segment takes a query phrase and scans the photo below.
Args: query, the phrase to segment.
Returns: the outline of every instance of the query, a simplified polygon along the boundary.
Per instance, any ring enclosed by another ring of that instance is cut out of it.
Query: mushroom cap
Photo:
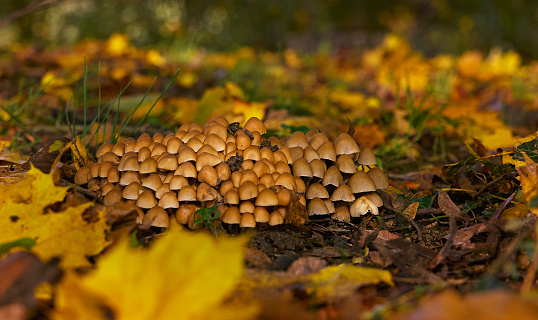
[[[207,165],[203,167],[202,168],[198,174],[198,181],[207,183],[209,185],[213,187],[217,186],[218,180],[218,175],[216,169],[211,166]]]
[[[347,183],[353,193],[358,193],[374,191],[377,189],[375,184],[373,180],[363,171],[358,171],[353,174]]]
[[[137,157],[132,156],[132,157],[127,158],[123,164],[121,172],[122,171],[139,171],[139,167],[140,167]]]
[[[351,216],[349,210],[347,206],[340,206],[336,208],[335,212],[331,217],[334,219],[341,221],[349,221]]]
[[[383,201],[381,197],[375,192],[368,192],[363,194],[363,196],[365,196],[369,199],[378,207],[384,206],[383,205]]]
[[[230,224],[239,224],[241,220],[241,215],[238,208],[234,206],[227,208],[222,217],[222,219],[223,223]]]
[[[107,193],[103,199],[103,204],[106,206],[111,206],[116,204],[120,202],[122,197],[123,190],[119,189],[113,189]]]
[[[157,165],[158,169],[163,170],[173,171],[177,169],[178,167],[178,160],[177,156],[172,154],[168,154],[159,160]]]
[[[169,183],[169,190],[179,190],[183,187],[189,185],[188,179],[181,175],[178,175],[174,173],[174,174]]]
[[[389,182],[387,177],[385,173],[380,169],[376,167],[372,167],[368,172],[368,175],[374,182],[377,188],[383,190],[388,188],[389,186]]]
[[[325,186],[332,185],[336,187],[340,186],[343,180],[343,178],[339,170],[334,166],[330,166],[327,170],[322,181],[322,185]]]
[[[270,173],[266,173],[259,177],[259,184],[263,184],[266,188],[270,188],[270,187],[274,186],[274,180],[271,174]]]
[[[196,210],[197,210],[195,205],[193,204],[180,204],[175,213],[175,217],[177,222],[184,225],[187,224],[190,216],[195,214]]]
[[[240,200],[247,200],[256,198],[258,196],[258,192],[257,185],[255,184],[251,181],[244,181],[239,187],[238,192]]]
[[[218,194],[216,190],[208,184],[204,182],[198,186],[197,193],[197,200],[201,202],[216,200]]]
[[[269,215],[269,219],[268,224],[271,226],[279,225],[284,223],[284,220],[280,212],[276,211],[274,211]]]
[[[329,142],[329,140],[325,134],[321,132],[317,132],[319,133],[314,134],[310,140],[309,141],[310,147],[311,145],[313,149],[318,150],[318,148],[322,146],[325,142]]]
[[[151,149],[148,147],[144,147],[140,149],[137,155],[138,161],[138,162],[142,162],[149,157],[151,157]]]
[[[197,192],[192,186],[188,185],[181,188],[178,193],[178,201],[182,202],[183,201],[197,201]]]
[[[356,141],[347,133],[341,133],[337,138],[334,143],[335,150],[337,155],[347,154],[348,155],[352,155],[360,151],[359,147]]]
[[[244,150],[250,146],[251,144],[251,140],[249,136],[243,133],[239,134],[237,134],[236,138],[236,142],[237,150]]]
[[[173,208],[178,208],[179,206],[179,202],[177,198],[177,194],[173,191],[170,191],[163,194],[158,202],[158,206],[164,208],[164,209]]]
[[[290,153],[292,157],[293,162],[300,158],[304,158],[304,149],[298,146],[294,147],[291,147],[290,149]]]
[[[110,183],[118,183],[120,180],[120,175],[117,167],[112,167],[108,173],[107,180]]]
[[[164,193],[171,191],[170,190],[170,184],[168,183],[164,183],[155,191],[155,195],[157,199],[160,199]]]
[[[142,174],[152,173],[156,173],[157,171],[158,164],[156,160],[154,158],[150,157],[148,157],[140,164],[139,171]]]
[[[140,176],[139,172],[135,171],[130,171],[123,173],[123,174],[120,179],[119,184],[123,186],[126,186],[132,183],[133,182],[138,182],[140,185],[141,179],[140,181]]]
[[[161,207],[157,206],[154,206],[146,213],[143,219],[143,224],[148,224],[154,227],[158,227],[167,228],[169,227],[170,223],[169,217],[166,211],[166,210]]]
[[[159,188],[162,184],[162,180],[160,178],[158,174],[152,173],[147,178],[143,179],[141,185],[155,191],[159,189]]]
[[[356,162],[362,165],[368,165],[368,166],[377,164],[377,160],[373,151],[370,147],[366,146],[362,147]]]
[[[252,145],[243,150],[243,156],[244,160],[247,160],[258,161],[261,159],[261,155],[260,150],[258,147]]]
[[[219,193],[222,195],[220,196],[224,196],[226,192],[227,192],[231,189],[234,188],[233,182],[231,180],[227,180],[227,181],[222,182],[220,186]]]
[[[367,197],[363,196],[354,201],[350,208],[350,213],[351,217],[358,217],[367,213],[370,212],[374,215],[378,215],[379,213],[377,206]]]
[[[291,169],[287,163],[288,162],[281,161],[277,161],[279,162],[275,163],[275,171],[282,174],[283,173],[287,173],[285,172],[291,173]]]
[[[314,183],[309,186],[309,187],[306,193],[306,199],[310,200],[311,199],[316,198],[325,199],[329,199],[329,194],[325,187],[323,186],[319,183]]]
[[[174,136],[167,140],[166,145],[166,151],[170,153],[171,154],[178,154],[179,152],[180,147],[184,144],[182,140],[175,136]]]
[[[327,170],[327,168],[326,164],[323,160],[317,159],[313,159],[309,164],[312,170],[313,176],[314,177],[319,179],[323,179]]]
[[[311,163],[312,160],[317,159],[319,160],[320,158],[318,154],[314,148],[310,146],[309,146],[304,149],[304,157],[307,161],[307,162]]]
[[[270,162],[272,163],[273,161],[273,152],[268,147],[264,147],[260,149],[260,154],[262,159],[266,159]]]
[[[152,157],[156,156],[160,156],[162,153],[167,152],[167,146],[161,143],[156,143],[152,150],[151,151],[151,155]]]
[[[100,157],[99,160],[101,163],[104,162],[109,161],[115,164],[115,165],[119,163],[120,160],[118,155],[110,151],[108,152],[107,152]]]
[[[183,176],[187,178],[195,178],[196,180],[198,173],[193,163],[191,162],[185,162],[178,166],[178,167],[174,173],[174,175],[179,175]]]
[[[112,150],[114,146],[110,143],[105,143],[99,147],[96,153],[97,158],[99,158],[105,154],[106,153],[112,151]]]
[[[322,199],[327,207],[327,208],[329,212],[329,214],[331,214],[335,212],[335,207],[333,202],[329,199]]]
[[[114,164],[111,162],[106,161],[108,162],[104,162],[99,166],[98,175],[101,178],[107,178],[109,173],[110,169],[114,167]]]
[[[323,200],[322,200],[318,198],[314,198],[309,201],[309,202],[307,206],[307,211],[309,216],[318,215],[325,215],[329,214],[329,212]]]
[[[265,162],[261,161],[257,161],[254,165],[252,169],[252,171],[257,175],[255,176],[260,177],[264,175],[265,174],[270,173],[270,169],[268,165]]]
[[[233,187],[227,191],[224,196],[224,203],[231,205],[238,205],[239,203],[239,195],[237,189],[238,188]]]
[[[78,185],[84,185],[88,182],[90,173],[90,169],[88,166],[84,166],[77,171],[74,177],[74,183]]]
[[[292,195],[292,191],[288,189],[284,188],[282,188],[277,192],[277,196],[279,201],[278,205],[281,206],[288,206],[291,201]]]
[[[255,209],[255,207],[253,203],[251,201],[245,200],[240,203],[239,208],[240,213],[243,213],[248,212],[253,213]]]
[[[338,201],[351,202],[355,201],[355,198],[351,190],[347,185],[343,184],[342,184],[333,192],[330,198],[331,201]]]
[[[285,145],[289,148],[296,147],[300,147],[304,150],[309,144],[303,132],[299,131],[295,131],[287,140]]]
[[[248,169],[243,172],[239,181],[240,185],[241,185],[246,182],[249,181],[255,184],[256,186],[259,182],[259,179],[257,174],[252,170],[250,169]]]
[[[216,122],[206,127],[204,131],[205,131],[206,137],[208,137],[213,134],[220,138],[222,141],[226,142],[226,141],[228,137],[227,128],[228,124],[224,125],[221,123],[216,123]],[[221,151],[223,150],[219,150],[217,151]]]
[[[290,173],[285,172],[279,175],[277,179],[275,181],[275,185],[279,185],[290,190],[291,190],[295,191],[297,189],[296,182],[293,175]]]
[[[294,176],[297,177],[302,177],[311,178],[313,177],[313,173],[311,168],[309,164],[306,159],[302,158],[300,158],[295,161],[292,166],[292,171]]]
[[[209,133],[211,134],[207,135],[205,140],[204,141],[204,145],[206,145],[210,146],[215,150],[218,152],[224,151],[226,148],[226,142],[223,138],[218,135],[214,133]],[[217,126],[219,125],[215,125],[213,126]]]
[[[145,191],[143,191],[140,195],[139,193],[136,203],[137,206],[144,209],[149,209],[157,205],[157,201],[152,191],[148,190]]]
[[[331,142],[327,141],[321,145],[317,150],[318,156],[319,154],[320,159],[331,161],[333,162],[336,161],[337,156],[336,151],[334,146]]]
[[[215,166],[222,162],[222,161],[219,157],[212,154],[207,153],[203,153],[198,156],[198,157],[196,161],[196,170],[199,171],[205,166]]]
[[[240,223],[240,227],[243,228],[252,228],[256,227],[256,221],[253,214],[249,212],[246,212],[241,215]]]
[[[295,177],[296,187],[296,192],[304,194],[306,191],[306,187],[305,183],[301,178],[297,177]]]
[[[269,220],[269,212],[263,207],[261,207],[257,206],[254,211],[253,214],[256,222],[259,223],[267,223]]]
[[[270,206],[276,206],[279,204],[279,200],[277,194],[272,190],[268,188],[266,188],[258,194],[255,203],[256,206],[261,206],[265,207]]]
[[[196,161],[197,157],[196,153],[190,146],[186,145],[183,145],[179,148],[178,153],[178,164],[182,164],[189,161]]]
[[[266,134],[267,132],[266,126],[265,126],[261,120],[255,117],[250,117],[247,121],[244,126],[244,129],[246,129],[252,132],[258,131],[260,134]]]
[[[124,188],[122,194],[123,198],[127,199],[128,200],[134,200],[138,199],[138,195],[140,194],[140,183],[139,183],[135,181],[133,182],[132,182]]]
[[[352,158],[348,155],[346,154],[343,154],[339,155],[336,161],[335,165],[339,170],[340,172],[350,174],[357,172],[357,169]]]

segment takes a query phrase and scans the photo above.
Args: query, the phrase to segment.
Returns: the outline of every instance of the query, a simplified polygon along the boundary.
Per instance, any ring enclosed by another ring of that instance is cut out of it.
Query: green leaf
[[[512,158],[515,160],[521,161],[525,161],[523,154],[523,152],[532,160],[535,162],[538,162],[538,138],[535,139],[531,141],[527,142],[526,142],[520,145],[516,148],[516,153]]]
[[[1,256],[8,252],[11,248],[18,247],[22,247],[27,250],[29,250],[36,244],[35,240],[34,240],[30,238],[26,237],[17,240],[1,244],[0,245],[0,256]]]

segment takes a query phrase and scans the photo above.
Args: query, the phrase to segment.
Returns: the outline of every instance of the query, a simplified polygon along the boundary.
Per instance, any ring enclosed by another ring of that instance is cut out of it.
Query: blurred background
[[[18,42],[28,42],[45,47],[71,45],[83,38],[105,39],[115,32],[127,34],[136,46],[189,46],[226,51],[245,46],[276,51],[292,48],[300,52],[309,52],[323,50],[335,51],[371,47],[381,41],[383,35],[390,32],[405,36],[415,50],[422,51],[427,57],[441,53],[460,54],[466,50],[478,49],[487,53],[492,47],[517,51],[525,62],[535,58],[538,51],[538,38],[533,30],[538,30],[538,0],[474,0],[407,0],[364,1],[348,0],[307,0],[287,1],[253,0],[200,0],[196,1],[172,0],[52,0],[41,1],[0,0],[0,21],[13,21],[0,27],[0,49],[6,49]],[[36,6],[32,12],[16,19],[17,12],[31,4]]]

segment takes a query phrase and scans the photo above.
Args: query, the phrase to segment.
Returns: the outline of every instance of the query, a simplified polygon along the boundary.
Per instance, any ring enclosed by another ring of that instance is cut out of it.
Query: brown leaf
[[[293,224],[299,226],[303,225],[308,219],[307,210],[305,206],[299,202],[300,194],[294,192],[293,196],[289,205],[288,211],[288,215],[286,216],[285,223]]]
[[[402,212],[405,216],[406,215],[412,219],[414,219],[419,206],[419,202],[415,202],[411,204]]]
[[[446,192],[441,190],[439,193],[438,202],[439,206],[446,215],[457,217],[462,217],[462,213],[460,209],[454,204]]]
[[[484,157],[487,156],[487,152],[485,147],[484,146],[480,141],[480,140],[473,138],[475,146],[476,152],[480,157]]]

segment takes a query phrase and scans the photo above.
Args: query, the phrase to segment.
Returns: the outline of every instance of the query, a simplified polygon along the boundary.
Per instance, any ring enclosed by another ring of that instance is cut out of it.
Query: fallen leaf
[[[342,265],[326,267],[319,272],[313,274],[308,277],[307,291],[311,294],[315,294],[318,299],[328,299],[346,296],[350,294],[360,286],[382,283],[393,285],[391,273],[386,270],[343,264]]]
[[[14,183],[5,184],[0,179],[0,194],[5,195],[0,200],[0,227],[3,231],[0,235],[0,243],[10,242],[23,238],[33,239],[36,243],[31,249],[42,261],[47,261],[54,257],[61,257],[60,265],[64,268],[74,268],[92,265],[85,257],[98,254],[108,243],[105,238],[105,232],[109,230],[105,219],[104,212],[100,211],[98,219],[94,222],[88,222],[84,220],[82,215],[85,210],[94,205],[92,201],[67,208],[59,212],[53,212],[48,206],[57,202],[61,202],[66,196],[68,187],[59,187],[54,185],[51,174],[45,174],[32,166],[27,177]]]
[[[446,192],[441,190],[439,193],[438,201],[440,209],[447,215],[457,217],[462,217],[462,213],[460,209],[454,204]]]
[[[112,317],[117,320],[130,319],[250,319],[257,314],[257,306],[244,300],[240,305],[223,302],[230,295],[243,272],[243,258],[245,241],[229,239],[216,240],[204,233],[194,233],[177,230],[170,231],[147,250],[131,248],[126,238],[100,259],[95,270],[84,276],[78,276],[70,271],[58,286],[53,319],[108,319]]]

